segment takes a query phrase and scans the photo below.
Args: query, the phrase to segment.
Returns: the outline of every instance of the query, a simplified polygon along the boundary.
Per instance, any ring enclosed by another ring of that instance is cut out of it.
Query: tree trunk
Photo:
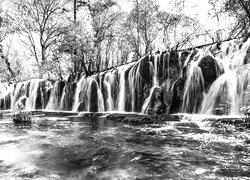
[[[1,44],[0,47],[0,56],[4,61],[11,76],[11,78],[15,79],[16,78],[16,74],[15,73],[11,67],[11,65],[7,57],[3,55],[3,48]]]

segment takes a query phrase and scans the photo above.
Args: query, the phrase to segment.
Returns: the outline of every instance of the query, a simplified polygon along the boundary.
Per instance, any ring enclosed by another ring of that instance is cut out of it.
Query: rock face
[[[145,113],[149,115],[157,115],[164,114],[166,111],[166,106],[164,102],[164,93],[163,89],[159,87],[155,87],[152,92],[149,98],[149,101],[145,110]]]
[[[184,91],[185,79],[182,77],[180,78],[174,82],[172,90],[173,91],[172,100],[170,108],[169,113],[173,114],[174,113],[180,112],[181,107],[183,102],[183,97]]]
[[[200,60],[199,64],[198,64],[202,71],[203,76],[205,84],[205,89],[208,89],[211,85],[217,78],[222,72],[219,66],[214,58],[210,56],[205,56]]]
[[[246,55],[244,59],[244,64],[246,64],[250,63],[250,46],[247,50]]]
[[[38,86],[37,93],[36,103],[35,108],[38,109],[42,109],[46,108],[46,106],[49,100],[51,91],[50,92],[49,84],[51,84],[47,81],[41,81]]]
[[[61,108],[68,111],[72,110],[73,105],[75,96],[76,87],[76,83],[66,83],[63,92],[64,90],[63,94],[64,92],[64,97],[61,103],[62,108],[61,106]]]
[[[98,86],[96,82],[97,81],[93,81],[91,85],[90,101],[91,103],[90,102],[90,107],[89,111],[92,112],[97,112],[98,110]]]

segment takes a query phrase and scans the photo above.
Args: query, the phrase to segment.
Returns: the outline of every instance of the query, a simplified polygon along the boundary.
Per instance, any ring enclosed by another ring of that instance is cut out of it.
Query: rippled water
[[[117,179],[222,179],[235,177],[241,179],[250,179],[250,137],[249,130],[243,129],[238,129],[232,126],[210,127],[208,123],[186,120],[179,122],[167,122],[143,125],[127,124],[110,120],[104,117],[93,118],[81,117],[62,117],[59,113],[57,116],[38,113],[39,114],[33,116],[31,124],[23,125],[15,125],[9,116],[0,119],[0,179]]]

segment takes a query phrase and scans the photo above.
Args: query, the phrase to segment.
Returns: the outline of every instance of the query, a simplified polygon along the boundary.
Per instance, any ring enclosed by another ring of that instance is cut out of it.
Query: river
[[[83,179],[136,179],[225,179],[227,178],[250,179],[250,130],[229,125],[212,126],[208,121],[203,121],[198,118],[183,118],[178,122],[174,122],[166,120],[158,123],[146,124],[123,123],[118,121],[111,120],[105,115],[93,117],[80,117],[72,114],[37,112],[32,114],[32,123],[28,124],[15,124],[12,120],[12,116],[5,112],[0,119],[0,179],[4,179],[8,180],[15,179],[52,179],[70,179],[74,180]]]

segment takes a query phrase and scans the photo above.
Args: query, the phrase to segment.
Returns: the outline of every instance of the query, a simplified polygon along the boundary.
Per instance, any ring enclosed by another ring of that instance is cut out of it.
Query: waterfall
[[[154,62],[152,66],[152,64],[150,61],[151,69],[152,70],[154,71],[150,73],[153,74],[153,84],[150,90],[150,94],[149,95],[145,100],[142,107],[141,112],[141,113],[145,113],[147,107],[150,101],[150,99],[152,95],[153,91],[155,87],[159,87],[158,69],[158,65],[160,58],[161,55],[158,54],[153,57]],[[166,63],[165,60],[163,64]],[[167,62],[168,64],[169,66],[169,62]],[[163,71],[165,71],[164,69],[163,67]],[[163,59],[166,60],[166,58]]]
[[[126,86],[125,75],[126,71],[131,65],[132,64],[128,64],[118,68],[119,76],[119,90],[118,105],[118,111],[122,112],[125,111],[125,105],[126,97],[125,99],[126,93],[125,95],[126,91]]]
[[[64,86],[64,87],[62,91],[62,95],[60,101],[59,108],[60,110],[64,110],[64,103],[63,105],[66,94],[66,87],[68,86]]]
[[[60,109],[60,81],[56,81],[54,84],[54,85],[50,94],[49,101],[46,107],[46,110],[56,110]]]
[[[94,93],[94,90],[96,90],[97,95],[97,99],[98,111],[103,111],[105,110],[104,106],[104,102],[102,93],[97,82],[96,81],[93,77],[85,77],[83,76],[77,84],[77,87],[75,95],[73,107],[73,111],[77,112],[79,109],[85,111],[91,111],[91,104],[96,102],[92,102],[91,99],[91,97],[95,97],[96,96],[91,94]],[[94,83],[95,83],[97,87],[96,88],[98,89],[92,89],[93,82]]]
[[[49,110],[98,111],[117,111],[144,112],[150,100],[154,88],[157,87],[163,88],[165,93],[164,98],[165,103],[177,110],[180,109],[184,112],[188,113],[219,114],[220,110],[224,108],[224,114],[239,114],[239,107],[250,105],[250,40],[243,42],[243,40],[233,40],[221,44],[221,46],[217,44],[208,47],[195,49],[193,51],[185,52],[182,56],[182,52],[177,53],[173,52],[146,56],[137,61],[86,77],[82,76],[78,82],[72,81],[56,81],[52,86],[49,80],[45,80],[37,79],[25,81],[10,85],[6,83],[0,83],[0,108],[16,110],[18,104],[23,104],[26,110],[42,109]],[[172,98],[174,93],[176,98]],[[174,85],[173,82],[179,82]]]
[[[188,77],[186,82],[185,85],[183,100],[182,111],[183,112],[195,113],[196,112],[199,105],[199,102],[201,99],[202,94],[205,88],[204,87],[204,80],[201,68],[198,65],[199,61],[192,61],[189,67],[187,77]]]
[[[134,66],[130,71],[128,75],[129,83],[129,87],[131,94],[131,111],[134,112],[135,110],[135,93],[139,77],[139,73],[137,68],[136,67],[138,66]],[[139,61],[139,65],[140,67],[140,63]]]
[[[16,106],[15,102],[16,103],[20,97],[20,93],[22,97],[24,94],[24,90],[21,90],[21,88],[29,83],[28,81],[25,81],[17,84],[13,94],[12,95],[11,107],[10,107],[12,110],[16,109],[15,104]]]
[[[78,111],[78,108],[82,100],[85,104],[85,108],[83,108],[87,111],[89,108],[89,99],[88,95],[90,94],[89,86],[90,88],[90,83],[92,83],[93,79],[91,77],[87,77],[83,76],[79,81],[77,84],[77,87],[74,100],[73,111]]]
[[[228,114],[238,114],[239,105],[240,101],[240,96],[237,91],[238,81],[236,72],[232,71],[228,71],[222,75],[213,83],[208,92],[204,97],[204,99],[201,106],[201,109],[199,113],[204,114],[213,114],[213,112],[217,106],[222,105],[220,104],[226,105],[230,104],[229,110]]]
[[[10,84],[10,85],[6,83],[1,84],[0,82],[0,109],[8,109],[9,107],[10,106],[11,106],[12,99],[12,95],[15,88],[14,84]]]
[[[0,84],[0,99],[5,97],[7,95],[8,87],[7,83],[2,83],[4,84]]]
[[[36,108],[36,100],[38,92],[39,84],[42,80],[39,80],[35,79],[30,81],[30,86],[28,98],[26,104],[26,110],[35,110]]]
[[[160,58],[160,55],[155,55],[157,56],[154,56],[153,60],[154,58],[154,66],[153,81],[153,88],[155,86],[159,86],[158,71],[158,62]]]
[[[153,87],[152,87],[150,91],[150,95],[146,98],[142,107],[141,113],[146,113],[147,108],[150,102],[150,100],[153,94],[155,88],[159,88],[159,86],[155,86]]]
[[[240,107],[244,105],[243,103],[245,98],[244,86],[248,86],[249,81],[248,72],[247,73],[246,78],[244,78],[244,71],[245,63],[245,59],[247,55],[247,52],[250,46],[250,41],[249,39],[241,46],[234,41],[230,41],[222,47],[222,55],[216,59],[223,67],[225,73],[218,77],[215,81],[211,86],[208,92],[204,95],[204,99],[201,106],[199,113],[204,114],[212,114],[217,113],[214,111],[221,111],[223,108],[223,114],[238,115]],[[244,68],[242,70],[238,68]]]
[[[106,110],[105,109],[103,95],[100,88],[99,89],[99,85],[97,89],[98,99],[98,112],[102,112]]]
[[[113,82],[113,76],[112,72],[107,72],[109,73],[105,74],[104,80],[104,84],[107,90],[107,96],[106,100],[107,110],[109,111],[113,111],[114,109],[114,102],[112,96],[112,91],[111,86]]]

